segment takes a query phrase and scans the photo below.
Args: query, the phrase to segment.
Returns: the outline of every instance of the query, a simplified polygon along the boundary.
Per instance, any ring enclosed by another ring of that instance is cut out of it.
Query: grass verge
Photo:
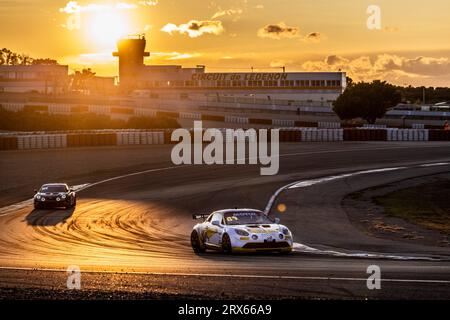
[[[443,179],[432,183],[429,183],[396,191],[383,196],[375,197],[374,200],[376,204],[384,207],[385,211],[387,215],[403,219],[407,221],[429,229],[437,230],[445,234],[450,235],[450,180]]]

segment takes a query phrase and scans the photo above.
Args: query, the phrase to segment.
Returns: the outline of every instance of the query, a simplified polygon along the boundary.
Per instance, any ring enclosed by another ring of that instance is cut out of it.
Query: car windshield
[[[227,225],[234,225],[255,224],[269,224],[274,223],[268,216],[261,212],[257,211],[238,211],[236,212],[226,212],[224,215],[225,220]]]
[[[52,193],[63,192],[67,192],[67,189],[65,185],[48,185],[46,186],[42,186],[40,190],[41,193]]]

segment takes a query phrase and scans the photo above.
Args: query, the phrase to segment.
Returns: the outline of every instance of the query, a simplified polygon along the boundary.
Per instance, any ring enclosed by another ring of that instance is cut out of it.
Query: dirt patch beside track
[[[450,247],[450,209],[448,200],[450,196],[450,172],[437,175],[427,176],[409,179],[395,183],[368,189],[348,195],[343,201],[342,204],[350,219],[358,228],[373,236],[391,239],[416,242],[425,244]]]

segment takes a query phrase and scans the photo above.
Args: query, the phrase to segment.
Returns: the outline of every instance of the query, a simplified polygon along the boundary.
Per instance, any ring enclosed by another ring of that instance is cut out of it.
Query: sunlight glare
[[[130,33],[128,22],[125,16],[117,12],[107,12],[103,13],[96,13],[89,17],[88,22],[88,26],[87,31],[89,38],[95,46],[102,47],[115,48],[116,42],[118,39]]]

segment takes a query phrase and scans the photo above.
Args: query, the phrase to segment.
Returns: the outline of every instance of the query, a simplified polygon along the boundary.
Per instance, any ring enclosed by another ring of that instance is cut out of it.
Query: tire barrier
[[[427,129],[400,129],[390,128],[386,130],[387,132],[387,141],[428,141],[429,139],[429,130]]]
[[[330,129],[308,128],[301,128],[302,133],[301,136],[301,141],[308,142],[324,142],[339,141],[343,141],[344,139],[343,129]]]
[[[166,129],[163,131],[163,135],[164,143],[167,144],[176,144],[179,142],[175,141],[171,141],[172,133],[175,130],[171,129]]]
[[[182,119],[188,119],[201,120],[201,115],[200,113],[196,113],[180,112],[179,114],[179,118]]]
[[[412,129],[425,129],[425,125],[424,124],[414,123],[412,125]]]
[[[280,128],[279,131],[279,141],[282,142],[301,142],[302,140],[302,133],[301,129],[297,128]]]
[[[134,114],[134,110],[131,108],[115,107],[111,107],[110,110],[111,113],[115,114],[128,115],[132,115]]]
[[[227,128],[221,128],[217,130],[219,130],[224,138],[224,142],[228,143],[237,142],[238,142],[238,135],[236,134],[231,135],[227,134]],[[251,142],[249,143],[254,143],[258,142],[258,138],[257,140],[258,135],[258,131],[256,130],[252,131],[250,131],[248,135],[245,135],[245,141],[246,143]]]
[[[201,120],[210,121],[226,122],[225,121],[225,116],[218,115],[214,115],[202,114],[201,116]]]
[[[24,104],[22,103],[1,103],[1,106],[4,110],[9,111],[15,112],[22,111],[24,108]]]
[[[337,129],[341,128],[341,123],[339,122],[318,122],[317,127],[323,129],[321,128],[330,129]]]
[[[54,134],[50,135],[44,134],[38,134],[34,135],[21,135],[17,136],[17,149],[39,149],[60,148],[64,148],[68,146],[67,141],[67,135],[63,134]]]
[[[0,150],[14,150],[18,149],[18,144],[17,137],[11,136],[4,136],[0,137]]]
[[[68,131],[64,133],[34,132],[23,133],[13,132],[0,134],[0,150],[48,149],[55,148],[99,146],[134,145],[176,144],[171,141],[172,129],[156,131],[142,131],[136,130],[132,131],[104,130]],[[357,129],[351,128],[339,129],[293,128],[279,128],[279,142],[325,142],[348,141],[450,141],[450,130],[434,129],[398,129],[394,128],[384,129]],[[255,134],[245,138],[247,142],[257,142],[258,129]],[[226,128],[220,129],[229,143],[231,138],[226,135]],[[193,128],[190,132],[193,136]],[[237,137],[233,136],[235,142]],[[270,133],[268,137],[270,143]]]
[[[261,119],[249,118],[249,123],[252,124],[267,125],[271,125],[273,124],[272,119]]]
[[[89,106],[85,105],[77,105],[75,106],[71,106],[71,108],[70,112],[73,113],[85,113],[89,112]]]
[[[301,121],[295,121],[295,125],[296,127],[307,128],[317,128],[317,123],[313,122]]]
[[[48,106],[48,112],[51,113],[56,113],[69,114],[71,111],[71,106],[67,104],[51,104],[49,105]]]
[[[82,133],[78,134],[67,134],[67,147],[77,147],[98,146],[109,146],[116,145],[116,135],[113,133]]]
[[[162,111],[156,111],[156,115],[157,117],[161,117],[178,118],[179,117],[179,113],[178,112]]]
[[[110,112],[111,111],[109,106],[101,105],[89,105],[88,108],[88,112],[96,114],[109,114]]]
[[[39,112],[48,112],[49,108],[48,109],[48,105],[26,105],[23,107],[23,111],[30,112],[34,112],[38,111]]]
[[[450,130],[444,130],[440,129],[442,130],[429,130],[429,141],[450,141]]]
[[[295,121],[293,120],[274,119],[273,119],[272,118],[272,123],[270,123],[274,126],[292,127],[295,127]]]
[[[387,128],[387,125],[381,124],[363,124],[363,128],[366,129],[383,129]]]
[[[116,132],[117,138],[117,145],[147,145],[160,144],[164,144],[165,140],[165,132],[162,131],[158,132],[141,132],[138,131],[134,132]]]
[[[141,108],[137,108],[135,109],[134,110],[134,115],[137,116],[155,117],[156,117],[157,113],[156,110]]]
[[[249,122],[249,119],[244,117],[230,116],[225,116],[224,120],[228,123],[246,124],[250,123]]]
[[[350,129],[344,129],[343,138],[346,141],[386,141],[387,139],[387,130],[383,129],[368,129],[358,128],[354,129],[352,128]]]

